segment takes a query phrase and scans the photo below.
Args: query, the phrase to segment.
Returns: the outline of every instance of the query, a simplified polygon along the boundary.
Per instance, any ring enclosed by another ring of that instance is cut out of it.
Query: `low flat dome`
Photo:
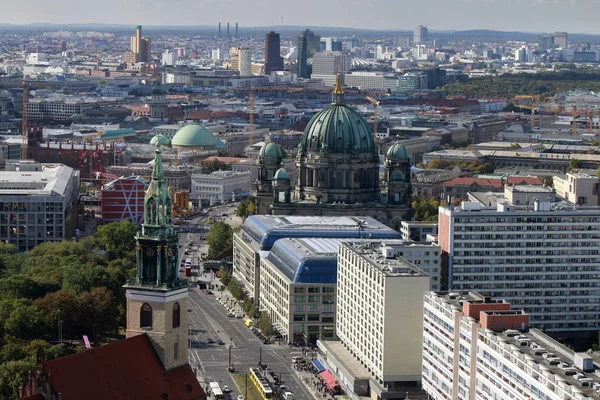
[[[288,180],[289,182],[290,178],[288,172],[283,168],[281,168],[277,170],[274,176],[274,180]]]
[[[209,148],[213,148],[216,144],[216,140],[210,131],[209,132],[206,128],[199,124],[187,124],[178,131],[174,136],[171,142],[173,147],[186,147]]]
[[[314,115],[308,124],[301,139],[300,146],[301,151],[318,152],[322,151],[328,153],[352,154],[376,152],[376,147],[372,132],[369,128],[367,123],[362,116],[352,109],[341,103],[335,103]]]
[[[394,143],[388,150],[386,154],[386,158],[394,160],[409,160],[410,158],[407,149],[403,145],[399,143]]]
[[[280,149],[278,145],[272,142],[268,142],[264,145],[263,145],[259,153],[259,156],[265,158],[281,158],[283,157]]]
[[[171,141],[170,141],[168,137],[161,134],[159,134],[151,138],[150,144],[153,145],[170,146]]]

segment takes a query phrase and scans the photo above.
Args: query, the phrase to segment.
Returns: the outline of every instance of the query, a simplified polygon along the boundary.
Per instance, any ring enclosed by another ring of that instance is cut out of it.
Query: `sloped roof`
[[[52,374],[51,383],[55,391],[62,393],[62,400],[103,400],[160,399],[164,393],[171,400],[184,400],[207,399],[189,364],[166,372],[146,334],[129,338],[69,356],[45,362],[43,366],[46,373]]]
[[[533,185],[543,185],[543,183],[538,177],[532,176],[509,176],[508,179],[508,184],[515,185],[520,185],[524,184]]]
[[[479,186],[483,186],[502,187],[502,179],[489,179],[485,178],[463,177],[456,177],[445,184],[446,187],[459,186],[469,186],[475,183],[479,185]]]

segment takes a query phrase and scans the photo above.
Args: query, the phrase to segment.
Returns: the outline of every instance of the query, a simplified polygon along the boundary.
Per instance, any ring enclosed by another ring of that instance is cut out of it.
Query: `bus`
[[[267,382],[262,376],[258,370],[254,368],[250,368],[249,371],[250,378],[252,382],[257,389],[262,399],[264,400],[273,398],[273,392],[271,388]]]
[[[215,399],[224,399],[224,395],[222,391],[218,382],[210,382],[209,387],[210,387],[210,391]]]

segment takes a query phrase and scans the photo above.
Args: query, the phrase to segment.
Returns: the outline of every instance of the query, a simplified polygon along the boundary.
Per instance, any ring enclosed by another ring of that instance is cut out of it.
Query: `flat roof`
[[[70,181],[74,175],[79,173],[71,168],[63,164],[41,164],[41,171],[20,170],[12,171],[0,171],[0,195],[40,196],[42,195],[51,196],[64,196]]]
[[[345,242],[344,245],[348,246],[362,257],[371,263],[371,265],[382,272],[385,276],[392,277],[429,277],[429,275],[409,261],[402,257],[397,256],[387,257],[383,254],[383,249],[388,246],[387,241],[380,241],[367,240],[363,241],[355,241]],[[434,244],[431,244],[432,247],[438,247]],[[408,247],[412,243],[406,243]]]

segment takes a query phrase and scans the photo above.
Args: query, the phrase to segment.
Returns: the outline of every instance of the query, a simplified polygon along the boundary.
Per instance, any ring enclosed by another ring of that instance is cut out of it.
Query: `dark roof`
[[[34,395],[30,396],[20,399],[23,400],[46,400],[42,394],[36,394]]]
[[[46,362],[43,365],[45,372],[52,375],[51,384],[56,392],[62,393],[62,400],[103,400],[162,399],[163,394],[167,394],[169,400],[183,400],[206,399],[206,395],[197,380],[189,364],[169,371],[165,370],[146,334],[136,336],[69,356]]]

